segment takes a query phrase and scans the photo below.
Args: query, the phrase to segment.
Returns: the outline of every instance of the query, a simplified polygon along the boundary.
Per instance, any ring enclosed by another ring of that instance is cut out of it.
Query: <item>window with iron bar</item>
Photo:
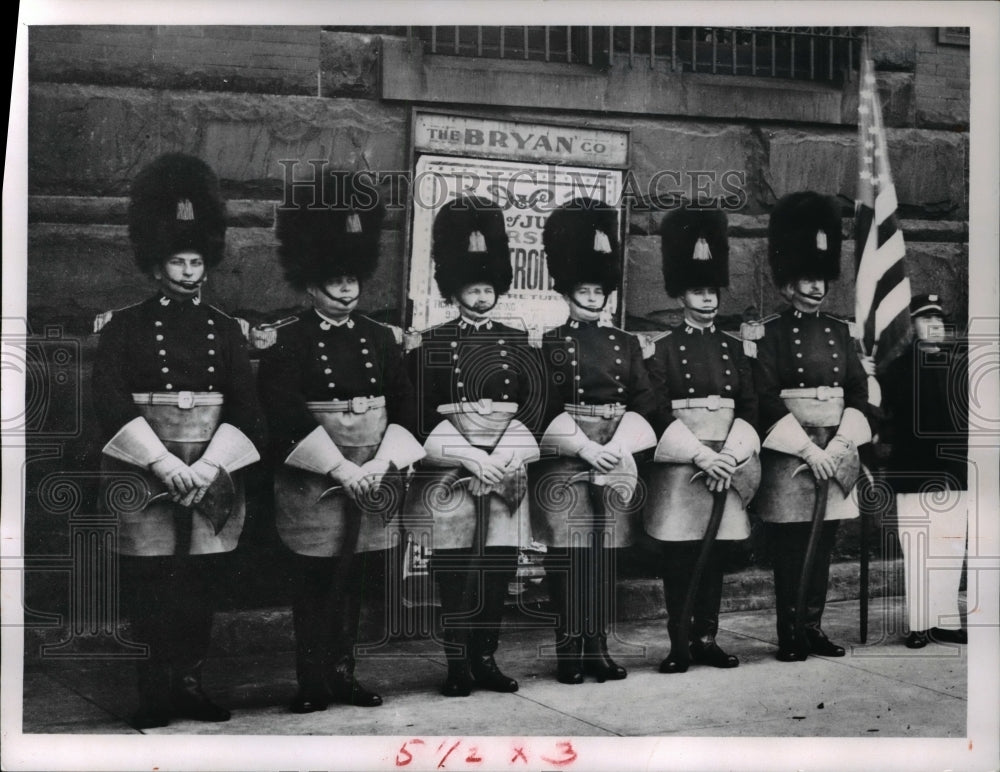
[[[533,61],[573,63],[604,67],[614,62],[669,72],[692,72],[797,79],[827,82],[849,81],[858,67],[861,27],[757,27],[751,28],[693,27],[467,26],[420,26],[406,28],[406,35],[427,54]]]

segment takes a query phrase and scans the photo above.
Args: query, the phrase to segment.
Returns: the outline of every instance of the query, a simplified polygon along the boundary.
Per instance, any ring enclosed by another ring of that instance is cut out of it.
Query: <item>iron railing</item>
[[[670,72],[695,72],[828,81],[850,80],[852,71],[857,69],[860,49],[860,29],[852,27],[673,27],[428,26],[406,28],[408,37],[430,54],[585,64],[605,67],[613,60]]]

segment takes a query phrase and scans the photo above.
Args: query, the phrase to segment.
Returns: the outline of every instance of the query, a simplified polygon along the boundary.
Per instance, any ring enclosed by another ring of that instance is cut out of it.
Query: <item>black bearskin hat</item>
[[[128,213],[129,236],[133,245],[135,261],[143,272],[149,273],[172,255],[185,251],[199,253],[208,269],[218,264],[225,254],[226,207],[221,195],[217,176],[205,162],[195,157],[179,153],[168,153],[157,158],[139,172],[132,185]]]
[[[778,201],[771,213],[768,229],[769,250],[768,255],[774,283],[779,287],[803,278],[835,280],[840,276],[841,224],[840,204],[832,197],[809,191],[787,194]]]
[[[728,287],[729,248],[727,234],[727,216],[723,211],[716,209],[697,209],[683,208],[669,212],[663,219],[660,227],[662,267],[665,289],[669,296],[677,298],[687,290],[698,287]]]
[[[380,232],[384,209],[378,191],[365,179],[343,171],[324,175],[324,183],[311,191],[300,184],[286,188],[284,202],[277,208],[276,235],[280,242],[278,252],[286,279],[296,289],[302,290],[310,286],[321,286],[339,276],[353,276],[361,283],[373,275],[378,261]]]
[[[565,295],[571,294],[576,285],[587,283],[599,284],[607,295],[617,288],[621,279],[621,272],[618,236],[618,212],[614,207],[590,198],[576,198],[551,213],[544,225],[543,240],[549,272],[553,279],[556,291]]]
[[[498,296],[509,291],[513,278],[503,211],[497,204],[477,196],[464,196],[447,203],[435,216],[432,229],[432,257],[435,264],[434,277],[441,295],[447,300],[459,294],[463,288],[473,283],[489,283]]]

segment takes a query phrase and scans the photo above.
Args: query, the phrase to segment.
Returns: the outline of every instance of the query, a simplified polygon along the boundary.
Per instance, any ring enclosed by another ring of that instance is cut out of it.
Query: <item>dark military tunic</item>
[[[342,553],[348,518],[359,515],[348,507],[344,494],[328,495],[317,503],[318,496],[335,484],[331,478],[282,464],[296,444],[322,424],[347,459],[360,465],[374,457],[388,424],[397,424],[411,432],[415,422],[415,394],[403,366],[401,349],[390,328],[361,315],[352,315],[342,326],[331,323],[314,311],[305,312],[289,325],[279,328],[275,345],[263,352],[258,378],[261,399],[271,428],[271,447],[276,468],[276,522],[281,539],[295,552],[316,557],[331,557]],[[385,511],[386,517],[362,517],[355,552],[386,549],[392,540],[391,521],[402,501]],[[355,412],[324,413],[318,403],[358,398],[385,397],[385,407]]]
[[[791,308],[764,321],[764,335],[757,343],[757,356],[754,362],[754,377],[759,399],[760,429],[763,436],[795,407],[795,401],[783,399],[780,394],[783,389],[827,387],[843,388],[844,398],[818,399],[828,405],[819,405],[829,416],[824,426],[802,426],[813,441],[823,449],[836,433],[844,409],[853,408],[864,413],[868,401],[867,379],[847,322],[825,313],[808,314]],[[771,522],[805,522],[810,520],[815,498],[812,474],[800,473],[793,479],[790,474],[803,462],[799,458],[765,449],[761,452],[762,482],[753,507],[763,520]],[[826,515],[827,520],[855,518],[859,515],[854,496],[845,496],[836,484],[831,484]]]
[[[569,406],[619,406],[650,421],[656,415],[656,399],[647,374],[640,343],[634,335],[615,327],[599,323],[572,320],[544,334],[542,352],[549,382],[545,426]],[[625,503],[610,495],[604,498],[613,511],[606,511],[607,520],[599,524],[595,522],[596,511],[585,482],[579,482],[561,496],[552,486],[578,473],[591,470],[591,466],[578,457],[562,457],[533,464],[530,471],[532,494],[532,526],[535,539],[549,546],[562,547],[571,545],[571,531],[600,529],[614,534],[614,546],[626,546],[632,542],[633,521],[641,504],[641,494],[638,490],[631,501]],[[603,445],[612,439],[624,411],[615,416],[574,415],[574,419],[589,439]]]
[[[719,330],[715,325],[705,329],[685,325],[657,342],[655,354],[646,362],[658,403],[660,425],[664,429],[676,420],[682,420],[697,438],[717,452],[721,449],[735,419],[740,419],[757,428],[757,405],[750,360],[739,337]],[[647,532],[655,538],[666,541],[700,540],[704,534],[712,507],[712,494],[701,479],[690,484],[690,479],[699,469],[693,464],[657,464],[650,466],[648,477],[649,495],[644,515]],[[734,490],[730,489],[717,538],[728,540],[743,539],[749,536],[749,522],[744,505]],[[673,400],[710,398],[731,399],[735,406],[713,409],[704,407],[672,408]]]
[[[882,406],[887,415],[881,439],[891,443],[892,449],[888,464],[888,480],[896,493],[915,493],[928,486],[952,490],[967,490],[968,424],[968,349],[966,343],[942,344],[937,352],[928,352],[916,344],[892,362],[881,380]]]
[[[97,414],[105,443],[130,421],[142,415],[157,429],[156,415],[166,407],[180,416],[191,416],[197,423],[207,423],[208,436],[221,423],[229,423],[241,431],[259,448],[263,441],[263,425],[245,340],[236,321],[219,310],[197,299],[178,301],[159,294],[143,302],[115,312],[101,332],[94,368],[93,387]],[[169,502],[154,504],[139,513],[124,507],[119,512],[119,552],[131,555],[173,555],[176,541],[175,516],[191,512],[191,555],[230,551],[235,547],[243,526],[245,510],[241,486],[237,484],[237,506],[224,527],[217,536],[208,521],[194,509],[185,510]],[[183,410],[166,406],[136,404],[133,394],[182,392],[222,393],[225,402],[220,408],[211,405]],[[198,460],[208,442],[165,443],[166,447],[188,465]],[[109,473],[135,472],[137,468],[106,458],[102,460]],[[152,493],[164,488],[151,473],[143,472]]]
[[[410,352],[407,358],[408,371],[419,395],[418,437],[422,442],[446,418],[436,410],[440,405],[488,400],[518,404],[513,417],[533,433],[537,433],[545,406],[541,363],[537,351],[529,346],[527,333],[490,319],[475,325],[460,318],[442,324],[422,333],[421,345]],[[477,518],[476,503],[463,486],[456,487],[447,502],[437,500],[432,492],[440,489],[436,481],[469,475],[466,471],[446,470],[421,462],[407,500],[406,514],[415,538],[425,538],[426,528],[433,521],[433,548],[463,548],[471,546]],[[499,496],[490,495],[486,546],[520,546],[530,542],[525,501],[513,514]]]

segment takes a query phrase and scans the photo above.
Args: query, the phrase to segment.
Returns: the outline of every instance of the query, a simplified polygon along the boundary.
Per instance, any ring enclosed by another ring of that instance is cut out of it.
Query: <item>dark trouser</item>
[[[663,562],[662,570],[668,620],[667,627],[673,653],[694,568],[701,549],[701,541],[661,542]],[[721,545],[715,544],[710,552],[700,580],[694,600],[689,641],[699,641],[705,645],[711,645],[717,636],[724,575]]]
[[[765,531],[774,575],[778,642],[781,649],[790,650],[795,648],[795,625],[796,603],[811,524],[803,523],[767,523]],[[823,522],[812,571],[807,579],[804,615],[807,636],[821,631],[822,615],[825,607],[828,584],[830,560],[840,521]]]
[[[218,589],[227,555],[137,557],[124,555],[119,558],[123,611],[131,622],[131,639],[149,647],[148,657],[137,662],[137,672],[140,701],[142,708],[164,708],[169,702],[170,692],[177,690],[185,681],[199,685],[201,670],[209,648],[213,616],[218,600]]]
[[[381,561],[381,553],[359,553],[348,558],[338,557],[323,558],[294,555],[292,560],[293,582],[293,616],[296,646],[296,670],[299,687],[306,692],[323,693],[327,681],[336,670],[347,676],[354,673],[354,647],[358,639],[367,563],[376,555]]]
[[[431,574],[438,587],[441,604],[440,620],[446,656],[450,662],[454,662],[492,656],[497,651],[504,605],[509,583],[515,578],[517,567],[517,549],[513,547],[484,547],[480,553],[474,549],[440,549],[433,552],[430,559]]]

